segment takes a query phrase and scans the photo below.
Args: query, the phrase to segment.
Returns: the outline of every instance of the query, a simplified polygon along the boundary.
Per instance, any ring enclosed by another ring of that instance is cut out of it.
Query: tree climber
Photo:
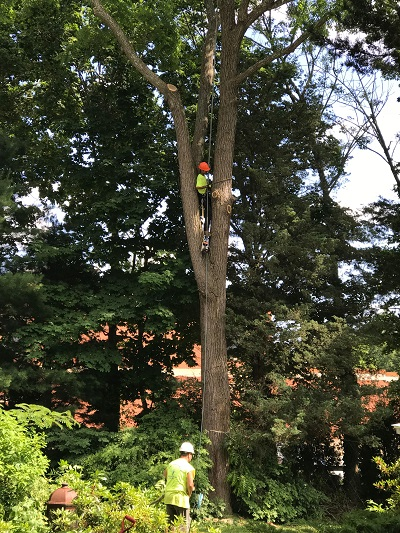
[[[196,182],[196,188],[198,193],[200,210],[200,216],[202,221],[204,234],[203,243],[203,251],[208,251],[212,216],[211,193],[211,184],[206,174],[211,170],[209,166],[206,162],[201,162],[198,166],[199,171]]]

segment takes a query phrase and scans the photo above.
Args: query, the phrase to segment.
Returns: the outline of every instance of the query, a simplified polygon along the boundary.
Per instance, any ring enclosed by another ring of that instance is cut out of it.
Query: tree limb
[[[240,23],[244,23],[246,24],[248,16],[248,8],[250,1],[251,0],[242,0],[242,1],[239,7],[238,14],[238,21],[240,25]]]
[[[94,13],[106,26],[108,26],[116,38],[126,56],[139,73],[163,95],[168,96],[169,90],[168,85],[141,60],[133,46],[126,36],[120,25],[115,20],[104,8],[100,0],[91,0]]]
[[[194,174],[194,165],[188,125],[183,104],[182,104],[178,89],[174,85],[166,83],[141,60],[120,26],[104,8],[100,0],[91,0],[94,13],[104,24],[108,26],[120,45],[123,52],[136,70],[164,96],[172,113],[177,141],[181,194],[184,215],[190,253],[192,258],[198,254],[198,237],[200,233],[198,222],[198,204],[196,191],[193,185]],[[202,274],[202,269],[196,268],[194,263],[194,269],[198,279]]]
[[[249,13],[245,22],[245,30],[249,29],[252,24],[267,11],[273,10],[283,6],[291,2],[293,0],[276,0],[278,1],[270,0],[263,0],[260,5],[257,6]]]
[[[304,42],[310,37],[312,31],[305,31],[295,40],[289,45],[285,47],[274,52],[267,57],[255,63],[243,72],[238,74],[235,80],[238,86],[246,79],[257,72],[263,67],[272,63],[274,60],[288,55],[294,51]],[[319,28],[327,22],[327,17],[323,17],[314,27],[313,29]]]

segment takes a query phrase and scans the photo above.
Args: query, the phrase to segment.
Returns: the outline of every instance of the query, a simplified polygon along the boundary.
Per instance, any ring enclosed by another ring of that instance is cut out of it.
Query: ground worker
[[[189,442],[183,442],[180,448],[180,457],[170,463],[163,473],[166,479],[166,483],[164,501],[170,525],[179,517],[183,517],[185,522],[184,531],[189,532],[190,528],[190,506],[189,499],[194,489],[195,468],[190,463],[194,454],[194,450],[193,445]]]
[[[196,188],[198,193],[200,210],[200,214],[204,221],[204,234],[208,237],[211,227],[212,212],[211,197],[211,184],[207,178],[206,174],[211,170],[209,166],[206,162],[202,162],[198,165],[199,173],[197,176],[196,184]]]

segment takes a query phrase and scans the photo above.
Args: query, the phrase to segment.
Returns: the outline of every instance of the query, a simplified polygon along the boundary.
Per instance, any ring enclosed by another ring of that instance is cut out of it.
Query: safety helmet
[[[194,449],[193,445],[189,442],[183,442],[179,450],[181,452],[194,454]]]
[[[207,172],[211,170],[209,166],[206,162],[200,162],[198,166],[199,169],[203,171],[205,171]]]

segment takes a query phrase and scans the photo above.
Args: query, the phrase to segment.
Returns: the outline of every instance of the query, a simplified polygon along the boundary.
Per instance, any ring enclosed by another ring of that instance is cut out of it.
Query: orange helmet
[[[203,171],[205,171],[207,172],[211,170],[209,166],[206,162],[200,162],[198,166],[199,169]]]

